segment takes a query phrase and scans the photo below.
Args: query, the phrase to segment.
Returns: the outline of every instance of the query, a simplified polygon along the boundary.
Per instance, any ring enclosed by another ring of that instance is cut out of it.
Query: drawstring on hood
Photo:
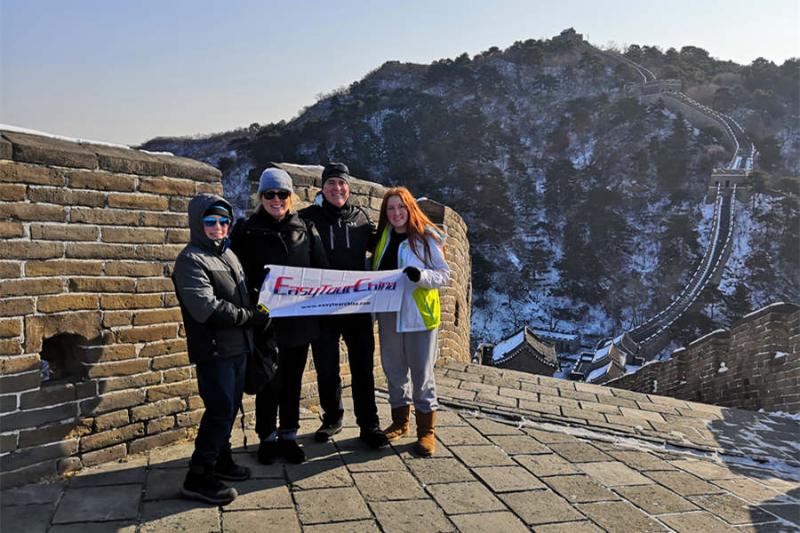
[[[190,201],[187,209],[189,222],[190,234],[190,242],[205,249],[221,254],[229,247],[229,239],[213,240],[206,236],[204,226],[203,219],[206,212],[209,208],[215,204],[220,204],[227,208],[230,214],[234,213],[232,207],[224,198],[212,194],[204,193],[196,196]]]

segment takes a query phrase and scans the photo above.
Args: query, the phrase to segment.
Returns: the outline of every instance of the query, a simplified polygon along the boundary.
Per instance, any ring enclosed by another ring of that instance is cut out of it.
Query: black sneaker
[[[220,479],[232,481],[243,481],[249,479],[251,474],[249,468],[238,465],[234,462],[230,449],[222,452],[218,458],[214,468],[214,475]]]
[[[369,447],[376,449],[388,446],[389,442],[385,434],[379,427],[376,426],[371,428],[361,428],[359,439],[366,443]]]
[[[226,505],[232,502],[238,495],[235,489],[228,486],[215,477],[212,467],[208,466],[199,466],[191,465],[184,482],[181,492],[182,496],[191,499],[198,500],[217,505]]]
[[[278,446],[280,453],[289,463],[298,464],[303,462],[307,459],[304,451],[298,444],[296,440],[290,440],[278,439]]]
[[[341,419],[334,422],[323,422],[319,429],[316,432],[314,436],[315,441],[320,442],[326,442],[332,438],[335,435],[341,432],[342,428],[342,423]]]
[[[274,441],[261,441],[257,455],[259,463],[268,465],[273,464],[276,459],[280,456],[280,452],[277,439]]]

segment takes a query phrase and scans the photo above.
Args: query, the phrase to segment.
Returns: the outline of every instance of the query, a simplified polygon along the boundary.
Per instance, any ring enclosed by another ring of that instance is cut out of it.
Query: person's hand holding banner
[[[268,308],[271,317],[366,313],[396,312],[400,309],[406,276],[400,270],[378,271],[346,271],[267,265],[268,271],[259,295],[259,304]]]

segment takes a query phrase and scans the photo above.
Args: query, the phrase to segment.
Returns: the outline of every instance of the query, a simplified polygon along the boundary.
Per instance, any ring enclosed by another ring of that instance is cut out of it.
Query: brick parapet
[[[800,337],[800,308],[792,304],[775,304],[756,311],[734,323],[730,330],[718,330],[673,353],[671,359],[647,364],[636,372],[611,381],[607,385],[639,392],[654,393],[686,400],[757,410],[800,412],[800,355],[797,350]]]

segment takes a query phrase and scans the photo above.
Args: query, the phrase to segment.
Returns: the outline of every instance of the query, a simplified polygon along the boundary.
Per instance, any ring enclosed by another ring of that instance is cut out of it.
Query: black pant
[[[375,400],[374,385],[373,362],[375,343],[371,317],[367,314],[322,317],[321,321],[321,333],[318,339],[312,343],[313,358],[317,374],[320,404],[324,414],[323,418],[326,423],[341,420],[344,411],[341,397],[342,393],[342,384],[339,361],[339,342],[340,336],[344,339],[347,349],[352,381],[352,393],[357,424],[363,428],[371,428],[377,426],[379,422]]]
[[[235,417],[241,403],[246,365],[246,354],[229,358],[218,358],[201,361],[196,364],[199,394],[205,406],[205,412],[202,417],[195,442],[195,449],[191,460],[194,465],[213,465],[221,452],[229,446],[230,436]]]
[[[256,395],[256,432],[262,440],[270,436],[276,429],[276,418],[280,415],[280,430],[281,436],[289,436],[296,433],[299,428],[299,409],[302,379],[307,359],[309,343],[289,348],[279,345],[279,368],[276,376],[264,390]]]

